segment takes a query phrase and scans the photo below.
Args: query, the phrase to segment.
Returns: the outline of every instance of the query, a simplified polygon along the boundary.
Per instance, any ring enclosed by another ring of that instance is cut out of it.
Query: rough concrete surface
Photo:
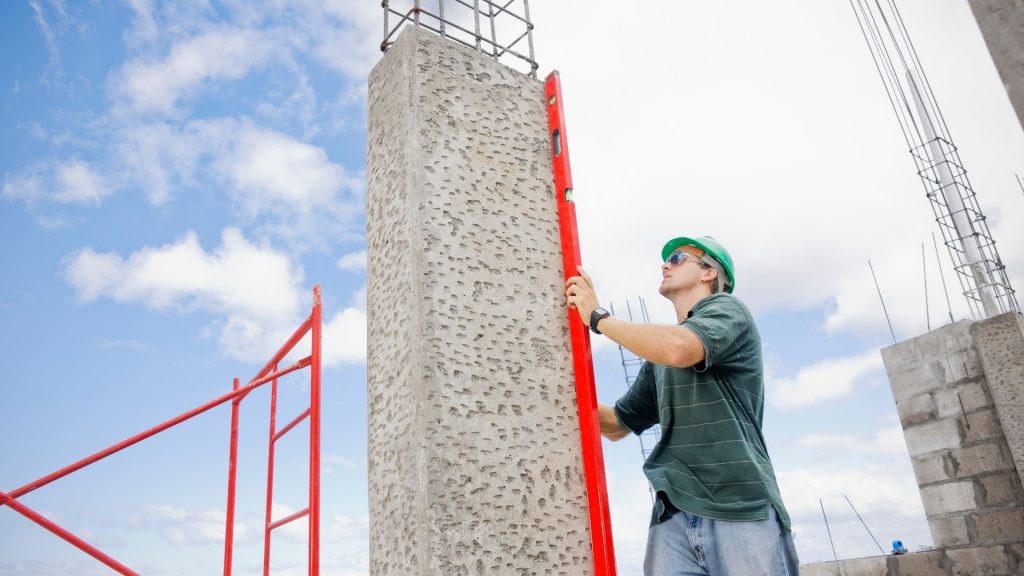
[[[976,323],[970,329],[979,352],[1000,424],[1018,473],[1024,469],[1024,315],[1011,312]]]
[[[997,70],[1020,122],[1024,129],[1024,0],[968,0],[971,7]]]
[[[375,576],[501,574],[586,576],[593,566],[562,281],[561,258],[542,84],[471,50],[409,26],[371,74],[369,82],[368,172],[368,345],[370,573]]]

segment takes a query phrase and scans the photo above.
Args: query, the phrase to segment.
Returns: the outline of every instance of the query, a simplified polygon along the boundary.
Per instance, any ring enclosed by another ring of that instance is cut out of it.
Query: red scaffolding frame
[[[18,498],[220,405],[231,401],[232,407],[230,435],[224,565],[224,576],[230,576],[232,567],[238,427],[241,401],[252,391],[271,382],[271,402],[266,514],[264,529],[264,576],[269,574],[271,531],[304,517],[309,518],[308,575],[319,576],[320,464],[320,415],[322,311],[320,286],[316,284],[313,288],[313,306],[309,316],[254,377],[243,387],[235,377],[232,391],[90,456],[9,492],[0,491],[0,506],[7,506],[93,557],[121,575],[138,575],[134,571],[20,502]],[[308,417],[309,421],[310,456],[309,461],[309,500],[307,508],[275,521],[271,519],[272,490],[274,475],[274,445],[281,437]],[[280,377],[310,367],[310,406],[279,431],[275,430],[278,381]],[[308,332],[311,336],[311,354],[280,370],[279,364]]]

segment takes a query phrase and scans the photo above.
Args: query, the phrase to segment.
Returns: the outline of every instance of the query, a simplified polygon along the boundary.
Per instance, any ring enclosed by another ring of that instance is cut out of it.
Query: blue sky
[[[323,573],[342,576],[367,574],[364,206],[366,75],[380,57],[381,11],[376,1],[204,2],[17,0],[0,11],[0,192],[0,342],[6,358],[0,430],[5,442],[0,488],[7,491],[223,393],[236,375],[247,380],[309,311],[312,283],[323,285],[325,310]],[[931,244],[932,216],[849,5],[805,0],[781,7],[757,2],[673,6],[669,17],[655,17],[667,6],[575,1],[531,4],[540,71],[562,71],[584,259],[605,304],[645,297],[654,321],[670,321],[672,309],[656,295],[659,247],[668,238],[685,232],[713,234],[729,246],[737,263],[738,292],[758,317],[768,362],[766,433],[805,562],[831,558],[817,501],[825,501],[841,558],[871,554],[874,547],[841,496],[848,495],[881,541],[900,538],[914,549],[931,543],[877,348],[891,342],[866,263],[873,261],[900,340],[926,330],[919,246],[927,242],[932,327],[946,317]],[[213,574],[220,567],[229,415],[223,407],[28,496],[23,501],[146,574]],[[1013,173],[1024,173],[1024,138],[965,2],[899,2],[1015,285],[1024,285],[1024,200]],[[256,573],[260,564],[267,393],[262,390],[242,403],[236,574]],[[604,445],[621,573],[635,573],[642,556],[649,503],[636,440]],[[0,511],[0,575],[107,573],[97,563],[5,508]],[[305,455],[297,435],[280,447],[276,504],[279,515],[304,507]],[[595,339],[600,399],[612,403],[625,388],[617,348]],[[303,535],[297,527],[275,541],[276,574],[303,571]],[[300,412],[309,388],[300,376],[283,383],[280,419]],[[951,286],[957,319],[968,312]]]

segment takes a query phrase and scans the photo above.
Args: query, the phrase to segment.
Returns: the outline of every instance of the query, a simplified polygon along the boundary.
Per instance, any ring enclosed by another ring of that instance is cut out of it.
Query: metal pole
[[[954,319],[951,308],[951,303],[949,298],[948,289],[946,285],[938,248],[936,239],[935,239],[934,230],[931,234],[936,255],[937,265],[940,275],[947,305],[950,322],[953,323]]]
[[[821,507],[822,512],[825,523],[828,536],[833,553],[835,561],[838,562],[838,558],[834,544],[831,534],[829,525],[823,504],[822,499],[819,499],[819,503]]]
[[[382,0],[381,6],[382,6],[384,14],[383,21],[383,40],[381,46],[381,51],[386,51],[386,47],[387,39],[389,35],[388,23],[389,17],[389,0]]]
[[[863,520],[861,516],[852,503],[848,497],[844,493],[844,497],[848,503],[855,513],[858,519],[869,535],[875,543],[879,550],[881,555],[885,556],[885,552],[866,524]]]
[[[496,58],[498,57],[498,50],[496,33],[495,18],[492,0],[486,0],[488,7],[488,14],[490,22],[492,45],[492,56]]]
[[[894,343],[896,343],[896,340],[893,328],[882,295],[881,291],[870,260],[868,260],[869,268],[871,272],[883,309]]]
[[[278,380],[274,379],[272,383],[270,413],[269,436],[267,485],[265,515],[264,558],[263,576],[269,576],[270,564],[271,530],[270,526],[272,521],[272,505],[274,478],[275,444],[277,397],[278,387]]]
[[[533,24],[530,16],[529,5],[529,0],[523,0],[524,6],[524,16],[527,23],[527,33],[529,53],[529,58],[531,65],[531,76],[536,77],[536,71],[538,67],[534,52],[533,35],[532,37]]]
[[[13,495],[0,492],[0,500],[14,510],[101,562],[120,574],[127,576],[138,576],[138,574],[74,535],[16,500]]]
[[[474,13],[475,37],[476,50],[481,51],[480,19],[479,0],[474,0],[473,9]]]
[[[966,256],[967,264],[971,271],[983,308],[985,319],[1000,314],[1000,308],[995,298],[992,288],[992,282],[984,265],[984,259],[978,236],[968,218],[963,200],[957,188],[957,184],[948,165],[944,160],[945,156],[938,141],[931,118],[926,108],[913,72],[907,69],[906,74],[908,84],[921,121],[932,162],[935,167],[939,185],[952,219],[958,238],[962,242]]]
[[[123,441],[35,481],[25,485],[5,495],[0,494],[0,505],[6,504],[8,498],[18,498],[25,494],[33,491],[137,443],[182,422],[192,418],[226,402],[245,395],[272,379],[262,376],[244,387],[226,394],[137,435]],[[279,377],[310,365],[310,356],[270,376]],[[305,332],[297,333],[299,337],[294,339],[296,343]],[[281,356],[283,357],[294,343],[293,341]],[[302,325],[308,329],[309,319]]]
[[[925,243],[922,242],[922,266],[924,281],[924,291],[926,314],[926,325],[929,332],[931,331],[930,324],[930,313],[928,295],[928,291],[926,267],[925,247]]]
[[[230,576],[232,572],[233,534],[233,529],[235,510],[238,429],[240,402],[241,398],[235,398],[232,403],[232,411],[230,435],[227,504],[225,536],[224,569],[224,576]],[[240,385],[239,380],[236,376],[233,381],[233,390],[238,392]]]
[[[420,22],[420,0],[414,0],[414,22],[417,26]]]
[[[311,385],[310,426],[310,465],[309,476],[310,480],[309,507],[309,539],[310,553],[309,572],[310,576],[319,576],[320,512],[320,448],[321,426],[321,358],[322,318],[321,289],[319,285],[314,285],[314,303],[312,312],[311,343],[311,356],[312,360],[310,373]]]
[[[438,0],[439,19],[440,23],[439,24],[440,34],[442,38],[446,37],[445,26],[446,22],[445,21],[444,0]]]

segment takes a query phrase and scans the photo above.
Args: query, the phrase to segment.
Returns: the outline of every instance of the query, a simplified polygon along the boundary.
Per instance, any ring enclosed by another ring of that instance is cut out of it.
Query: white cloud
[[[784,501],[793,522],[796,543],[802,564],[833,559],[827,535],[821,509],[824,505],[839,559],[875,555],[880,552],[847,502],[847,496],[885,550],[893,539],[901,539],[911,550],[933,545],[916,483],[909,461],[900,466],[871,465],[858,467],[842,466],[814,467],[790,471],[776,471]]]
[[[124,303],[138,303],[159,310],[175,307],[186,310],[199,309],[225,317],[220,326],[219,341],[223,351],[233,357],[248,360],[258,360],[275,350],[302,317],[303,289],[303,271],[285,255],[270,248],[252,245],[238,229],[228,228],[223,231],[221,247],[212,252],[206,252],[200,245],[196,233],[190,232],[175,243],[141,249],[124,258],[115,253],[99,253],[90,248],[82,249],[65,259],[63,271],[66,282],[74,288],[79,299],[86,303],[103,297]]]
[[[872,438],[866,440],[858,436],[849,434],[819,433],[811,433],[800,436],[796,441],[796,445],[811,450],[820,457],[845,459],[852,456],[861,455],[905,455],[907,451],[902,427],[897,424],[877,430]]]
[[[93,170],[87,163],[78,160],[74,160],[58,166],[55,171],[55,179],[56,189],[53,196],[55,201],[63,203],[74,203],[99,205],[102,199],[111,193],[112,189],[107,186],[102,176]]]
[[[29,5],[33,12],[33,16],[40,29],[50,57],[50,65],[59,70],[61,66],[59,47],[57,43],[57,36],[53,29],[47,20],[40,0],[29,0]],[[60,15],[66,17],[62,4],[59,2],[53,2],[52,4],[57,10]]]
[[[899,339],[925,330],[920,247],[927,242],[932,326],[947,316],[931,244],[931,232],[938,228],[853,16],[825,3],[802,1],[790,8],[821,24],[767,37],[758,24],[779,16],[768,3],[744,3],[744,18],[734,22],[722,4],[690,4],[676,34],[648,37],[644,11],[589,10],[593,26],[575,30],[570,41],[558,33],[583,7],[582,1],[531,5],[532,17],[539,23],[534,35],[542,71],[554,64],[561,68],[583,254],[604,302],[646,295],[659,322],[671,320],[656,292],[660,249],[665,240],[681,234],[714,234],[732,251],[738,273],[737,294],[758,314],[832,307],[823,319],[831,333],[850,332],[876,338],[889,334],[867,266],[869,257],[874,263]],[[934,61],[948,64],[928,68],[931,77],[944,76],[948,82],[939,99],[955,96],[964,100],[958,112],[943,108],[968,154],[974,141],[977,157],[964,159],[1014,281],[1024,277],[1024,243],[1013,241],[1024,222],[1019,190],[1008,173],[1024,150],[1024,142],[996,78],[963,83],[963,74],[991,74],[990,60],[966,6],[933,28],[945,30],[941,44],[931,45]],[[658,122],[635,121],[628,114],[639,100],[636,91],[608,89],[607,70],[624,69],[648,79],[641,100]],[[647,41],[627,45],[603,42],[599,34],[610,28]],[[961,297],[949,263],[943,264],[955,314]],[[664,74],[668,61],[653,54],[685,54],[670,65],[680,73]],[[996,152],[986,152],[994,141],[1005,143]],[[729,33],[708,23],[727,22]],[[923,16],[921,7],[904,18]],[[828,46],[829,50],[808,50],[807,46]],[[611,224],[624,233],[608,234]]]
[[[367,268],[367,253],[365,249],[363,251],[347,254],[341,257],[337,262],[337,266],[342,270],[353,272],[365,272]]]
[[[773,405],[785,409],[799,408],[813,404],[842,397],[854,392],[858,386],[874,385],[881,381],[884,374],[880,355],[877,350],[873,349],[852,357],[826,359],[801,369],[792,377],[771,377],[766,384],[770,390],[768,396]]]
[[[343,167],[330,161],[325,150],[280,133],[243,123],[232,143],[232,150],[214,164],[231,185],[235,196],[249,215],[258,215],[277,210],[304,213],[333,207],[340,192],[359,187],[359,180],[348,175]]]
[[[163,60],[147,60],[137,59],[129,61],[114,77],[113,90],[132,110],[143,113],[150,112],[169,114],[173,112],[178,101],[188,96],[205,82],[225,79],[236,80],[245,76],[253,69],[263,64],[272,50],[272,43],[261,31],[231,28],[225,28],[206,32],[178,43],[171,48],[169,53]]]
[[[172,505],[153,504],[144,506],[131,520],[131,525],[140,528],[157,529],[162,539],[173,545],[190,545],[223,544],[226,514],[223,510],[215,509],[184,508]],[[234,527],[234,539],[236,544],[243,544],[252,541],[256,531],[251,529],[246,523],[236,520]]]
[[[361,238],[359,222],[363,208],[364,177],[331,160],[325,149],[279,132],[257,126],[247,119],[223,119],[190,121],[180,128],[167,124],[152,124],[125,130],[117,152],[127,166],[127,177],[138,182],[155,205],[168,202],[178,190],[197,186],[203,181],[215,183],[225,189],[244,222],[255,225],[255,232],[300,249],[310,245],[324,246],[335,240]]]
[[[9,200],[22,202],[29,206],[41,203],[74,204],[89,204],[97,206],[101,204],[102,200],[114,191],[113,187],[107,183],[105,179],[86,162],[76,159],[54,164],[37,163],[12,176],[5,175],[2,191],[4,197]]]
[[[342,364],[364,363],[366,358],[367,336],[367,319],[365,309],[350,307],[334,315],[324,326],[322,356],[323,364],[327,366],[336,366]]]

